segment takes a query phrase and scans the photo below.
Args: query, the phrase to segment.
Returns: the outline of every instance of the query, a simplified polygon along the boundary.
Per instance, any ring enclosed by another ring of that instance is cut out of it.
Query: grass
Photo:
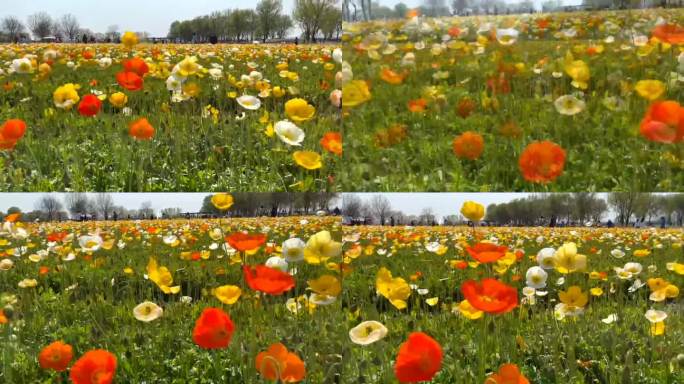
[[[604,12],[430,19],[421,17],[418,22],[395,20],[345,24],[344,60],[350,64],[354,79],[368,82],[371,99],[359,106],[347,108],[344,114],[346,153],[352,166],[343,168],[342,189],[348,191],[597,191],[625,189],[656,191],[679,190],[683,184],[684,149],[681,144],[666,144],[649,141],[639,134],[639,125],[650,103],[634,90],[639,80],[660,80],[666,88],[660,99],[680,101],[684,98],[682,83],[671,78],[682,75],[684,68],[677,63],[682,46],[666,46],[652,42],[643,47],[635,46],[631,37],[640,34],[649,37],[659,17],[681,26],[684,12],[672,9],[629,12]],[[562,175],[548,184],[535,184],[525,180],[518,166],[519,155],[530,142],[548,139],[565,149],[566,157]],[[452,140],[465,131],[474,131],[484,137],[484,151],[477,160],[458,159],[452,149]],[[588,65],[590,73],[587,90],[575,88],[564,66],[567,52]],[[585,110],[571,116],[559,114],[553,103],[559,96],[571,94],[586,102]],[[513,27],[521,33],[516,42],[509,46],[499,44],[492,30]],[[505,75],[511,92],[493,92],[487,81]],[[405,127],[405,137],[394,133],[394,141],[388,145],[380,140],[389,128],[397,125]],[[397,84],[387,83],[380,75],[386,68],[406,77]],[[428,103],[425,112],[410,112],[408,102],[422,98]],[[474,102],[471,115],[459,114],[459,106],[465,99]],[[462,33],[446,43],[442,40],[454,26]],[[415,54],[415,65],[401,65],[406,54]],[[548,28],[541,31],[536,22],[542,18],[550,21]],[[567,38],[557,35],[568,30],[577,31],[576,37]],[[486,22],[493,25],[489,32],[476,33]],[[605,106],[619,99],[619,109]],[[599,53],[587,53],[599,46],[604,50]],[[611,43],[604,41],[610,36],[615,40]]]
[[[256,354],[267,349],[272,343],[281,342],[306,363],[306,383],[337,382],[341,373],[345,331],[339,327],[343,315],[339,301],[327,306],[317,306],[313,312],[301,311],[296,317],[285,305],[287,298],[306,294],[306,281],[329,272],[324,266],[297,264],[296,284],[294,289],[283,296],[258,295],[243,283],[239,262],[230,262],[222,249],[212,250],[209,258],[195,261],[181,259],[181,252],[207,250],[214,241],[209,237],[208,230],[221,227],[226,234],[236,231],[268,232],[268,241],[278,246],[290,236],[297,236],[305,241],[316,232],[327,229],[339,240],[341,228],[336,218],[295,217],[275,219],[246,219],[175,221],[111,222],[28,225],[29,237],[21,241],[4,236],[0,254],[14,260],[14,268],[0,272],[0,290],[4,304],[14,295],[13,315],[8,324],[0,324],[0,337],[3,346],[0,381],[10,383],[60,383],[60,375],[42,370],[38,365],[37,356],[42,347],[55,340],[63,340],[74,347],[74,360],[90,349],[103,348],[113,353],[118,359],[115,383],[250,383],[262,381],[255,367]],[[210,351],[199,348],[192,340],[192,329],[202,310],[207,307],[219,307],[229,314],[237,328],[227,349]],[[149,256],[155,256],[160,264],[168,267],[181,290],[178,295],[166,295],[151,281],[144,278]],[[63,245],[78,253],[75,260],[66,262],[60,259],[70,251],[62,247],[38,263],[30,262],[27,256],[46,248],[46,234],[64,230],[76,237]],[[90,255],[77,252],[77,236],[97,228],[105,240],[126,243],[123,248],[100,249]],[[163,316],[147,324],[133,317],[133,308],[142,301],[153,301],[164,309]],[[211,294],[211,289],[226,284],[242,286],[242,297],[233,305],[223,304]],[[160,236],[175,233],[184,243],[176,247],[164,244]],[[255,255],[246,257],[249,264],[263,263],[268,256],[263,246]],[[26,278],[35,278],[39,282],[35,288],[18,289],[18,282]],[[6,255],[8,250],[26,245],[26,252],[20,257]],[[41,275],[37,272],[42,265],[48,267],[49,273]],[[159,235],[149,234],[149,227],[159,228]],[[183,295],[192,298],[191,303],[181,302]],[[130,275],[123,271],[128,267],[134,271]]]
[[[667,269],[665,265],[682,259],[682,233],[678,230],[499,228],[477,228],[478,239],[496,239],[511,250],[523,250],[525,255],[502,274],[496,273],[492,265],[472,265],[462,270],[451,266],[455,260],[474,261],[464,250],[466,244],[474,244],[471,229],[438,227],[395,228],[390,227],[345,227],[346,255],[353,271],[345,280],[344,303],[348,329],[365,320],[377,320],[390,330],[386,337],[369,346],[351,345],[351,363],[345,375],[350,382],[395,383],[393,365],[399,348],[410,332],[423,331],[442,344],[444,355],[441,369],[432,383],[483,383],[487,374],[510,362],[517,364],[531,383],[680,383],[684,374],[676,359],[681,358],[684,333],[681,296],[661,302],[650,301],[648,284],[633,292],[628,290],[635,280],[619,280],[613,269],[629,262],[640,262],[644,268],[638,278],[645,283],[648,278],[662,277],[680,288],[684,280],[683,276]],[[533,259],[542,247],[557,247],[568,241],[577,242],[580,253],[587,255],[587,270],[566,275],[548,269],[547,296],[538,296],[535,305],[521,303],[511,312],[499,315],[484,314],[479,320],[469,320],[453,308],[464,298],[459,288],[465,280],[496,277],[517,289],[521,298],[527,269],[537,264]],[[415,286],[407,300],[408,308],[400,311],[375,292],[375,278],[381,266]],[[587,295],[589,288],[602,287],[602,296],[591,296],[583,314],[575,318],[556,319],[553,309],[559,301],[559,292],[577,284]],[[650,322],[643,316],[650,307],[667,312],[665,335],[650,335]],[[426,250],[426,246],[435,241],[447,248],[441,255]],[[651,249],[651,254],[643,258],[632,256],[636,249]],[[616,248],[622,248],[626,255],[619,260],[609,253]],[[606,280],[589,278],[592,271],[607,273]],[[618,320],[610,325],[601,322],[611,314],[617,314]],[[436,306],[428,305],[425,299],[435,297],[439,300]],[[427,289],[427,293],[421,296],[416,289]],[[560,286],[557,281],[564,276],[565,282]]]

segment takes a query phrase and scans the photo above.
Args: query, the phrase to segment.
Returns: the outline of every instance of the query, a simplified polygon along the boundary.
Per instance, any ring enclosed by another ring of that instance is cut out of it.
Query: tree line
[[[422,5],[416,8],[422,15],[433,17],[462,15],[485,14],[502,14],[531,13],[535,11],[535,3],[531,0],[524,0],[516,2],[507,2],[503,0],[452,0],[450,4],[445,0],[424,0]],[[568,7],[560,0],[544,0],[541,4],[541,12],[552,12],[573,10],[582,8],[595,9],[622,9],[652,7],[684,6],[684,0],[583,0],[582,7],[576,6]],[[393,7],[382,6],[378,1],[364,0],[343,0],[342,7],[344,21],[359,21],[363,20],[404,18],[409,8],[405,3],[399,2]]]
[[[653,193],[621,192],[608,193],[605,199],[597,193],[584,192],[580,193],[558,193],[536,194],[502,203],[487,206],[484,221],[486,225],[519,226],[580,226],[588,224],[597,225],[642,226],[682,226],[684,219],[684,194],[680,193],[657,194]],[[424,208],[419,215],[408,215],[392,207],[390,202],[384,195],[376,194],[366,201],[356,195],[347,193],[343,198],[341,212],[348,224],[411,225],[457,225],[466,223],[466,219],[457,214],[442,217],[440,221],[431,208]]]
[[[146,219],[167,218],[214,217],[222,216],[241,217],[276,216],[303,215],[315,214],[319,210],[323,210],[333,213],[337,212],[333,206],[337,199],[337,195],[333,193],[322,193],[308,192],[304,193],[232,193],[234,200],[233,206],[228,210],[223,212],[215,208],[211,202],[212,194],[204,196],[202,206],[199,212],[186,212],[178,207],[167,207],[160,210],[155,210],[151,201],[143,201],[138,209],[115,204],[112,194],[108,193],[89,194],[83,193],[66,193],[62,200],[58,194],[43,194],[36,203],[32,211],[24,212],[18,207],[9,207],[6,212],[0,212],[0,220],[9,214],[21,213],[21,220],[28,222],[38,221],[99,220]]]
[[[45,12],[38,12],[28,16],[25,22],[14,16],[6,16],[0,20],[0,41],[17,43],[17,42],[30,40],[31,36],[36,40],[42,40],[48,38],[61,42],[89,42],[100,41],[119,42],[121,35],[118,25],[110,25],[105,33],[98,33],[86,28],[81,27],[79,20],[72,14],[65,14],[58,18],[54,18]],[[139,37],[144,39],[148,36],[148,32],[138,32]]]
[[[295,25],[301,30],[303,39],[307,41],[314,41],[319,37],[329,40],[340,38],[341,30],[342,14],[337,0],[295,0],[295,7],[291,16],[284,14],[281,0],[260,0],[257,4],[255,9],[239,9],[219,11],[189,20],[179,21],[174,21],[170,27],[168,38],[176,41],[189,42],[236,42],[260,40],[264,42],[273,39],[284,39]]]

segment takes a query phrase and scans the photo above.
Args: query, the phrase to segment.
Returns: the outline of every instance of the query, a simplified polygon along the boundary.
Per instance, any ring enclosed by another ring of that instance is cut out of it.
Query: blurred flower
[[[204,309],[200,316],[196,321],[192,337],[195,344],[205,349],[219,349],[226,348],[230,343],[235,327],[229,315],[220,309],[210,307]]]
[[[414,332],[408,335],[408,340],[400,346],[396,359],[394,367],[395,376],[400,383],[410,383],[422,381],[430,381],[437,373],[441,367],[443,355],[442,348],[438,342],[426,334],[421,332]]]
[[[105,350],[92,350],[87,352],[74,363],[70,370],[70,378],[74,384],[90,384],[94,383],[103,384],[112,384],[117,366],[117,359],[113,354]]]
[[[388,331],[386,327],[381,323],[377,321],[364,321],[351,329],[349,332],[349,336],[352,342],[359,345],[369,345],[385,337]]]
[[[133,310],[134,316],[137,320],[145,322],[150,322],[162,316],[164,310],[156,304],[152,302],[148,301],[144,301],[136,306]]]

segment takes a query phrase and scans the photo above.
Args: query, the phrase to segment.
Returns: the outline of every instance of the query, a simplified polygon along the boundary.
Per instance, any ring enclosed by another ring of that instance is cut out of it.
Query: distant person
[[[391,217],[390,218],[390,226],[393,226],[391,227],[395,226],[395,220],[393,216]]]
[[[298,37],[295,37],[294,44],[297,45],[298,45],[299,41]]]
[[[85,34],[83,34],[82,38],[82,42],[85,44],[89,43],[88,42],[88,36]]]
[[[118,218],[118,214],[115,210],[112,216],[114,221],[116,222]]]
[[[614,226],[614,222],[613,224],[612,220],[609,219],[607,222],[606,226],[609,228],[615,227]]]
[[[666,224],[666,220],[664,216],[661,216],[660,219],[660,227],[661,229],[665,228]]]

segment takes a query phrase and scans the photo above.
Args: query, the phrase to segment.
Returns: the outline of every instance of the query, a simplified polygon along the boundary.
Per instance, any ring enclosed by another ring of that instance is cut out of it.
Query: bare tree
[[[49,35],[53,29],[53,23],[52,19],[48,13],[44,12],[39,12],[28,16],[27,23],[31,31],[35,38],[41,39]]]
[[[47,215],[47,220],[51,221],[59,218],[59,214],[62,209],[62,205],[55,195],[49,194],[44,194],[40,199],[36,205],[36,209],[42,211]]]
[[[148,219],[152,218],[153,215],[154,217],[155,212],[150,201],[146,201],[141,204],[141,206],[138,213]]]
[[[16,43],[24,32],[25,31],[25,27],[21,21],[17,18],[13,16],[8,16],[2,19],[1,28],[4,33],[8,36],[9,40]]]
[[[385,225],[385,220],[392,209],[391,204],[388,199],[384,195],[380,194],[375,194],[371,199],[370,203],[370,207],[372,214],[378,217],[381,225]]]
[[[636,208],[639,196],[639,193],[635,192],[613,192],[608,195],[608,204],[613,207],[618,216],[617,221],[622,225],[627,225]]]
[[[80,215],[84,215],[88,213],[91,205],[89,199],[85,193],[68,193],[65,199],[65,203],[67,207],[73,218],[79,218]]]
[[[61,31],[69,41],[76,41],[79,36],[80,26],[77,18],[72,14],[66,14],[61,17],[59,24],[59,28]]]
[[[112,196],[108,193],[98,193],[95,199],[95,206],[98,214],[105,220],[109,220],[109,214],[114,212],[114,202]]]
[[[356,218],[360,217],[362,210],[363,203],[361,199],[358,195],[352,194],[344,194],[342,202],[342,214],[349,217]]]

